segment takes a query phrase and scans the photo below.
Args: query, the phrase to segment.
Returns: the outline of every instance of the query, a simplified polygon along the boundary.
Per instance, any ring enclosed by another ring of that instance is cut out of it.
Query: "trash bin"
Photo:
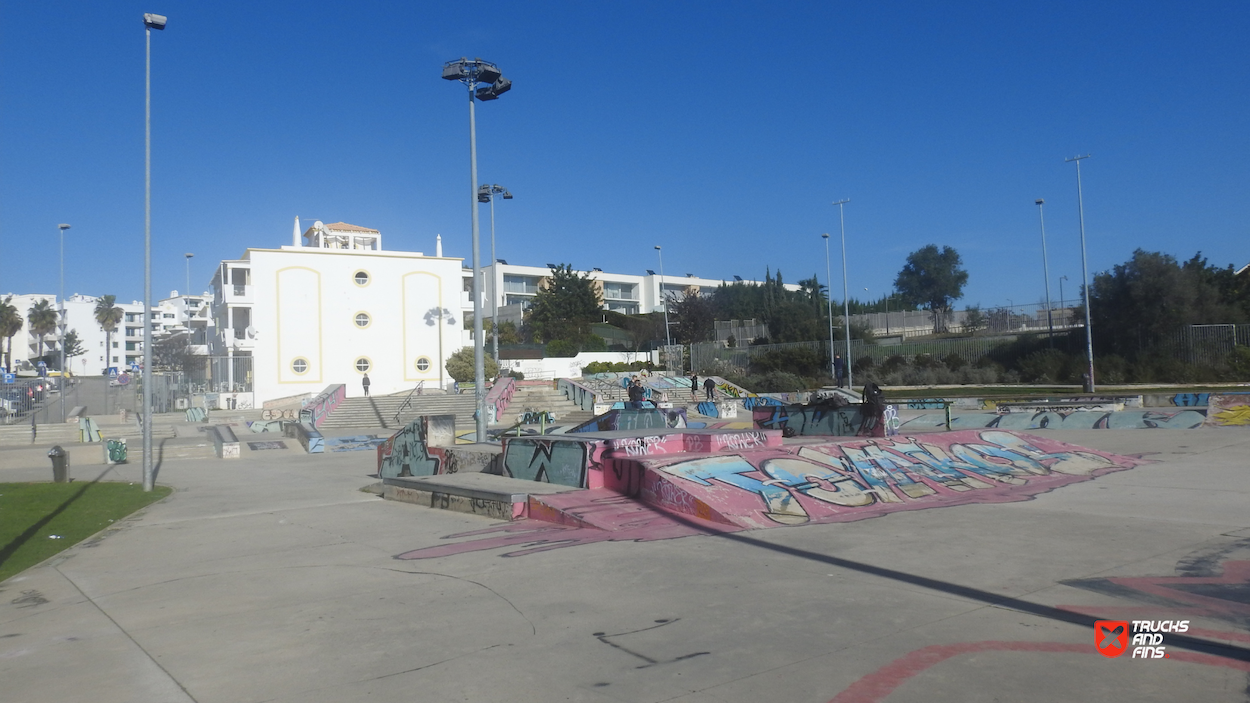
[[[125,439],[111,439],[105,441],[105,455],[106,463],[110,465],[117,464],[126,463],[128,459],[128,447]]]
[[[66,483],[70,481],[69,472],[69,458],[68,454],[61,446],[57,445],[52,447],[48,452],[48,456],[52,462],[54,482],[61,483]]]

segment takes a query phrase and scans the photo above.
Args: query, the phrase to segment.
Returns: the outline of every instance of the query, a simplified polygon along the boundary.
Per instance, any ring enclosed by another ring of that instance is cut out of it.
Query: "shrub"
[[[545,345],[545,356],[550,357],[574,357],[579,353],[580,349],[577,343],[566,340],[555,340]]]
[[[473,347],[465,347],[450,355],[446,361],[446,369],[449,375],[457,382],[471,382],[475,380],[475,370],[474,351]],[[498,373],[498,363],[487,354],[484,359],[485,378],[494,378]]]
[[[888,375],[901,370],[905,368],[909,365],[907,359],[900,355],[896,354],[887,358],[881,365],[880,370],[883,375]]]
[[[1240,345],[1235,347],[1229,356],[1227,362],[1232,380],[1250,381],[1250,347]]]
[[[968,363],[963,357],[956,353],[952,352],[943,358],[943,363],[950,371],[956,371],[968,365]]]

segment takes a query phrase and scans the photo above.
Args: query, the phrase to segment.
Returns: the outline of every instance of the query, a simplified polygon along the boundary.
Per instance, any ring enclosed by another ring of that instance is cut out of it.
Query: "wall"
[[[256,374],[255,390],[258,402],[308,392],[317,392],[328,383],[344,383],[349,396],[362,396],[361,374],[354,365],[361,356],[370,360],[371,393],[378,395],[409,390],[422,380],[429,387],[440,387],[451,378],[442,371],[445,358],[460,347],[463,322],[459,309],[461,259],[428,257],[404,252],[332,250],[287,247],[280,250],[250,250],[252,305],[252,324],[257,333],[253,345]],[[355,271],[367,271],[370,280],[363,287],[354,283]],[[358,312],[370,315],[370,324],[362,329],[354,323]],[[298,356],[309,365],[304,373],[296,373],[291,365]],[[424,371],[417,369],[419,358],[429,363]]]
[[[540,359],[504,360],[500,363],[504,368],[521,371],[527,378],[581,378],[583,367],[594,361],[616,363],[631,363],[652,361],[651,352],[581,352],[575,357],[561,358],[551,357]]]

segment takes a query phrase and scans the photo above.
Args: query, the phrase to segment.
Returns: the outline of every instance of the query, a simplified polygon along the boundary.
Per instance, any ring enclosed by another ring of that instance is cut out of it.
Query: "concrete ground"
[[[1250,695],[1250,433],[1234,429],[1047,431],[1049,437],[1113,452],[1144,455],[1159,462],[1073,484],[1028,501],[919,510],[869,520],[643,542],[593,542],[529,553],[520,545],[474,552],[472,541],[497,536],[496,524],[481,518],[386,501],[361,491],[375,469],[370,451],[312,456],[288,451],[245,452],[243,460],[188,459],[163,462],[158,481],[178,489],[171,497],[38,567],[0,584],[0,698],[8,703],[57,701],[130,702],[549,701],[812,702],[1247,701]],[[1123,620],[1189,619],[1192,651],[1165,640],[1170,659],[1105,658],[1096,653],[1092,629],[1078,611]],[[0,452],[0,481],[47,480],[46,462]],[[78,467],[77,478],[140,481],[138,465]],[[421,560],[394,559],[414,549],[462,544],[463,553]],[[1202,641],[1231,645],[1212,654]]]

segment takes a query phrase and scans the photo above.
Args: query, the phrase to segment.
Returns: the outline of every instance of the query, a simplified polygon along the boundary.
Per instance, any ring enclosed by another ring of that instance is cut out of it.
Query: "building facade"
[[[325,225],[319,222],[300,235],[298,218],[292,245],[273,249],[248,249],[240,259],[221,262],[213,278],[212,315],[215,333],[209,347],[211,357],[250,358],[250,378],[213,379],[252,389],[257,408],[267,400],[320,392],[332,384],[345,383],[349,395],[362,395],[362,381],[367,373],[373,394],[394,393],[421,385],[443,387],[451,381],[444,368],[448,356],[463,346],[463,310],[470,299],[462,294],[462,259],[384,250],[379,231],[344,223]],[[227,363],[225,373],[236,376],[245,365]]]

